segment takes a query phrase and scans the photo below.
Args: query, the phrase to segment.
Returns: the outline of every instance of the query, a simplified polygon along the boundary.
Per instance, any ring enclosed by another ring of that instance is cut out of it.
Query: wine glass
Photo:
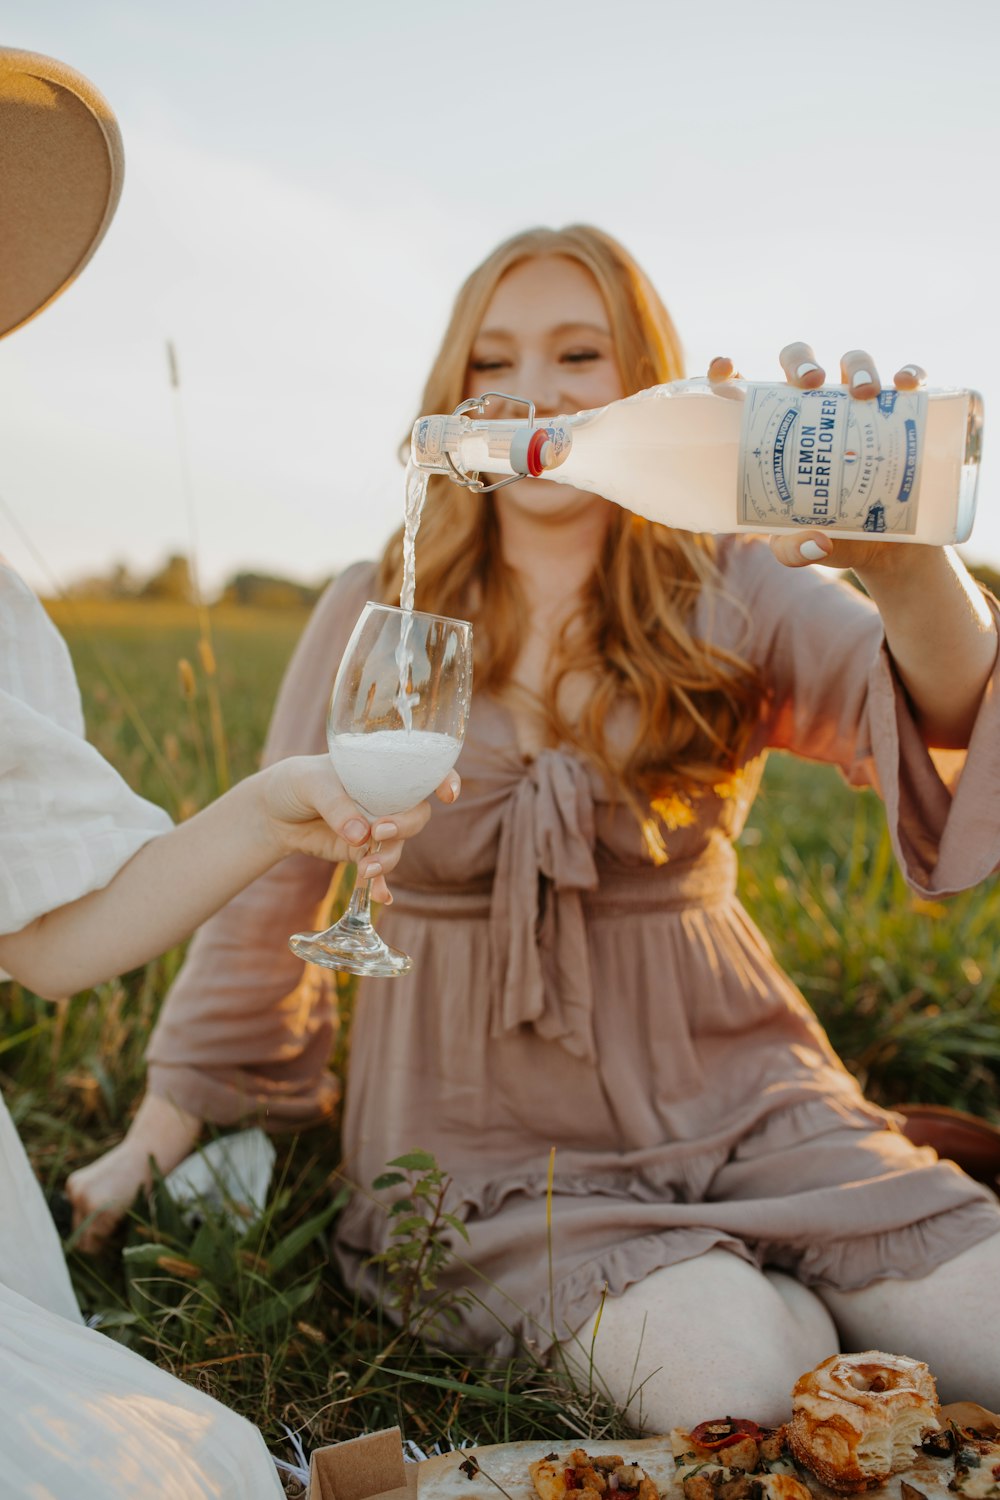
[[[360,615],[338,670],[326,723],[329,753],[344,789],[372,821],[404,811],[433,792],[457,760],[466,729],[472,686],[472,626],[465,621],[368,602]],[[322,932],[293,934],[288,943],[294,953],[313,964],[361,975],[395,977],[411,969],[411,957],[386,945],[372,926],[370,916],[371,881],[358,879],[346,912],[336,924]]]

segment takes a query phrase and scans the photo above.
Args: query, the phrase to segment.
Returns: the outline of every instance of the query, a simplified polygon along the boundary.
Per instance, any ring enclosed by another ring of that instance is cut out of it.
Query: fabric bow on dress
[[[544,1039],[559,1042],[573,1057],[596,1061],[593,1015],[594,998],[582,894],[598,889],[598,874],[594,858],[595,812],[591,779],[583,763],[566,751],[547,749],[540,752],[511,794],[503,816],[491,905],[491,1035],[496,1037],[527,1023]]]

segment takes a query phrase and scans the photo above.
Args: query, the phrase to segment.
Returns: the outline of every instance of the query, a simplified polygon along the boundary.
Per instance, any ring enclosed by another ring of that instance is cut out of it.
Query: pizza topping
[[[682,1483],[682,1487],[685,1500],[715,1500],[715,1493],[711,1477],[697,1471],[685,1477]]]
[[[762,1427],[760,1438],[756,1440],[762,1466],[766,1467],[782,1461],[784,1445],[784,1427],[774,1429]]]
[[[764,1436],[764,1432],[758,1424],[746,1419],[734,1419],[727,1417],[701,1423],[691,1431],[691,1438],[697,1446],[712,1451],[718,1451],[739,1442],[745,1437],[750,1437],[756,1440]]]
[[[564,1500],[572,1491],[572,1500],[636,1500],[661,1500],[657,1487],[638,1464],[628,1463],[619,1454],[589,1455],[582,1447],[571,1451],[565,1460],[554,1454],[543,1460],[528,1464],[536,1492],[541,1500]]]
[[[758,1483],[745,1473],[723,1469],[707,1469],[687,1477],[682,1482],[685,1500],[758,1500],[762,1492]]]
[[[616,1481],[615,1488],[620,1489],[638,1489],[645,1473],[638,1465],[630,1464],[622,1464],[615,1469],[612,1479]]]
[[[938,1457],[948,1457],[955,1451],[957,1439],[955,1429],[951,1426],[928,1433],[922,1440],[921,1447],[924,1452],[931,1456]]]

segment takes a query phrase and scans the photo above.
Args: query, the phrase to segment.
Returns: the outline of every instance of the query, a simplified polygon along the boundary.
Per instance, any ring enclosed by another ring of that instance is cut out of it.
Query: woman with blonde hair
[[[782,1421],[794,1379],[838,1347],[884,1347],[928,1360],[945,1395],[1000,1402],[994,1328],[1000,1312],[1000,1207],[983,1187],[904,1138],[893,1117],[866,1101],[736,899],[734,846],[773,746],[838,765],[852,784],[878,787],[907,880],[927,896],[977,882],[1000,862],[1000,814],[989,791],[998,776],[997,610],[947,549],[835,541],[823,533],[718,539],[655,525],[590,493],[528,478],[481,496],[433,478],[417,546],[417,607],[473,619],[477,654],[473,711],[460,763],[464,793],[405,848],[382,934],[414,957],[413,973],[391,984],[362,982],[354,1014],[343,1128],[346,1173],[360,1188],[337,1225],[336,1248],[350,1282],[376,1295],[369,1259],[387,1244],[386,1194],[370,1191],[387,1160],[418,1145],[433,1152],[453,1180],[450,1206],[467,1227],[442,1286],[471,1293],[454,1341],[499,1351],[589,1340],[607,1286],[594,1362],[607,1384],[656,1430],[729,1411]],[[281,881],[266,875],[202,930],[162,1013],[150,1050],[150,1091],[129,1139],[74,1182],[82,1209],[130,1195],[155,1144],[155,1117],[229,1122],[259,1110],[276,1126],[332,1113],[340,1090],[325,1069],[335,1021],[331,991],[276,944],[323,898],[329,872],[313,862]],[[463,286],[420,406],[436,413],[488,388],[534,399],[540,418],[597,406],[682,373],[678,339],[660,299],[629,255],[605,233],[580,226],[518,234],[491,254]],[[402,539],[395,536],[378,564],[351,567],[321,602],[286,677],[272,725],[268,759],[319,746],[328,687],[363,600],[399,596]],[[800,343],[781,353],[789,380],[813,387],[825,376],[810,348]],[[846,354],[841,374],[860,401],[879,389],[870,355]],[[956,791],[940,781],[930,748],[966,752]],[[816,559],[857,572],[870,598],[809,566]],[[551,1168],[553,1277],[549,1282],[546,1201]],[[923,372],[907,366],[896,385],[917,385]]]

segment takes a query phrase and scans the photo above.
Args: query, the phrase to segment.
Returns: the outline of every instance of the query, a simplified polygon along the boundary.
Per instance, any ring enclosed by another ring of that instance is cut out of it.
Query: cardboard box
[[[416,1500],[418,1464],[404,1462],[400,1428],[395,1427],[313,1451],[311,1458],[307,1500]]]

